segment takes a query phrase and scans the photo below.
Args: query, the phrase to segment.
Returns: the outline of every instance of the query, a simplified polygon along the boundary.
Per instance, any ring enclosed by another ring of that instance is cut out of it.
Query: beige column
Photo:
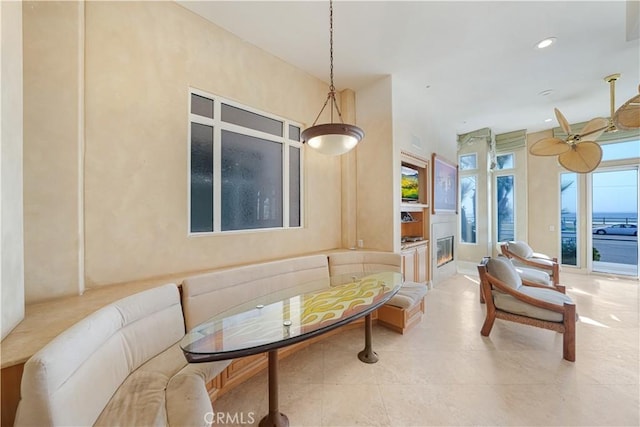
[[[342,191],[341,195],[342,211],[342,246],[346,248],[356,247],[357,231],[356,225],[357,211],[357,148],[341,156],[341,169]],[[355,103],[355,92],[350,89],[345,89],[340,94],[340,108],[344,122],[350,124],[356,124],[355,112],[356,110]]]

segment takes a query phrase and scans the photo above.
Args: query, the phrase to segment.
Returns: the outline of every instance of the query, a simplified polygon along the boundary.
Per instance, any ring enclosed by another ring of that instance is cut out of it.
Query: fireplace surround
[[[432,268],[432,280],[434,284],[454,275],[456,272],[455,246],[456,234],[456,224],[454,215],[442,216],[441,222],[432,223],[431,240],[433,243],[431,264]]]

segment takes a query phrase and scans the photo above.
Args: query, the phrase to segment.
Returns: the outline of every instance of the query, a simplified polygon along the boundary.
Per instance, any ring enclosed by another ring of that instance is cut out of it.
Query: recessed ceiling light
[[[537,43],[536,43],[535,47],[538,49],[543,49],[548,47],[555,43],[558,40],[554,37],[550,37],[542,40]]]
[[[540,91],[538,95],[543,96],[547,96],[553,93],[553,90],[551,89],[547,89],[549,90]]]
[[[552,119],[550,118],[548,118],[543,121],[547,123],[552,121]]]

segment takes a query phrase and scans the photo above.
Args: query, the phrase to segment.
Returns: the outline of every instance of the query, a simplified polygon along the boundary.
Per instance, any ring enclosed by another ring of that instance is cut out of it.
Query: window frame
[[[506,151],[504,152],[496,152],[496,162],[495,171],[510,171],[516,169],[517,160],[516,153],[513,151]],[[507,156],[511,156],[512,158],[512,162],[513,166],[509,167],[502,168],[498,168],[498,158],[501,157],[505,157]]]
[[[460,167],[459,170],[460,173],[465,172],[473,172],[478,170],[478,153],[476,152],[472,152],[468,153],[460,154],[458,156],[458,165],[463,165],[462,157],[473,157],[474,159],[474,165],[476,165],[472,168],[464,168]]]
[[[187,230],[187,236],[205,236],[234,233],[258,232],[304,228],[305,221],[304,162],[305,156],[302,142],[289,139],[290,128],[291,124],[302,131],[302,124],[240,103],[190,86],[187,91]],[[234,132],[243,135],[281,144],[282,150],[282,227],[253,228],[230,230],[222,230],[222,130]],[[191,163],[192,123],[213,127],[213,231],[192,231],[191,192],[192,167]],[[282,122],[282,136],[278,136],[265,132],[223,121],[221,116],[222,104],[226,105]],[[290,226],[290,147],[300,149],[299,174],[299,225]],[[204,117],[191,112],[191,98],[192,94],[213,100],[213,118]]]

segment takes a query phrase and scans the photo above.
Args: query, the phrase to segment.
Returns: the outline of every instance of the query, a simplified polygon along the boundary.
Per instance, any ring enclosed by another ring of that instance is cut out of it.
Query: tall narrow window
[[[476,210],[477,208],[476,197],[477,175],[462,177],[460,183],[460,204],[461,208],[460,215],[461,224],[460,237],[460,241],[464,243],[476,243]]]
[[[577,266],[577,220],[578,216],[577,213],[578,205],[577,201],[578,191],[577,185],[578,177],[576,173],[562,173],[560,180],[561,206],[561,263],[567,265]]]
[[[191,90],[190,95],[190,135],[189,139],[190,163],[189,183],[190,233],[199,233],[278,228],[300,227],[302,223],[302,144],[299,140],[300,126],[283,119],[242,106],[202,92]]]
[[[496,181],[497,227],[497,238],[499,242],[514,240],[515,236],[515,226],[514,183],[514,175],[504,175],[502,176],[497,176]]]

